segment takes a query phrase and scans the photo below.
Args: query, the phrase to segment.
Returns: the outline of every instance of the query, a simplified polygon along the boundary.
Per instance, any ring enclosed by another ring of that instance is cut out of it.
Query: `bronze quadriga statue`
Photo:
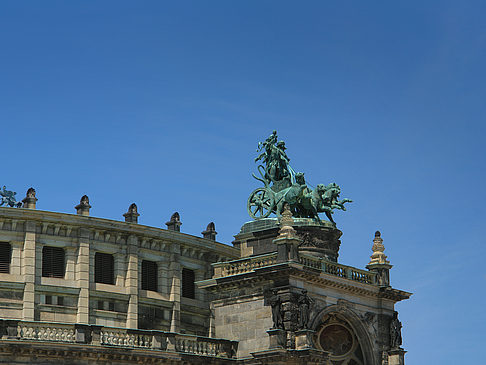
[[[319,184],[313,189],[309,188],[305,182],[304,173],[296,173],[289,164],[290,160],[286,153],[285,142],[277,140],[277,132],[273,131],[271,135],[263,142],[259,143],[257,150],[260,154],[255,158],[255,162],[259,161],[263,162],[257,167],[260,177],[253,174],[254,178],[263,183],[264,187],[255,189],[249,196],[247,207],[249,215],[254,219],[268,218],[272,213],[280,217],[285,205],[289,206],[293,216],[297,218],[312,218],[320,222],[319,213],[325,213],[329,220],[334,223],[332,216],[334,209],[346,210],[344,204],[352,201],[348,199],[339,200],[340,188],[337,184],[331,183],[327,185]]]

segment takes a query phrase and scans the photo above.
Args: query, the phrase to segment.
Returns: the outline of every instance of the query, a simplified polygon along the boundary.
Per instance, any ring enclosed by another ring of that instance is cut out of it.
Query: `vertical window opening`
[[[188,298],[194,299],[195,297],[195,273],[194,271],[189,269],[183,268],[182,273],[182,296]]]
[[[157,263],[152,261],[143,260],[142,263],[142,276],[141,280],[142,280],[141,284],[143,290],[157,291]]]
[[[65,258],[65,253],[63,248],[56,247],[44,246],[42,253],[42,276],[47,277],[64,278]]]
[[[0,242],[0,273],[9,273],[11,258],[11,245],[8,243],[4,242]]]
[[[104,253],[96,252],[95,255],[95,282],[98,283],[110,284],[114,285],[114,260],[113,255]]]

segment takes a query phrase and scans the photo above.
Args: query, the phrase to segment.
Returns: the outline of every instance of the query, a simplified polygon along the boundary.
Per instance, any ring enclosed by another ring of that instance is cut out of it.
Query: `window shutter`
[[[142,263],[142,289],[144,290],[157,291],[157,263],[152,261],[143,260]]]
[[[112,255],[104,253],[97,252],[95,255],[95,282],[99,283],[110,284],[114,285],[114,260]]]
[[[57,247],[44,246],[42,256],[42,277],[49,277],[64,278],[65,256],[64,249]]]
[[[182,296],[187,298],[191,298],[194,299],[195,297],[195,275],[194,271],[189,269],[183,268],[182,273]]]
[[[10,244],[5,242],[1,242],[0,245],[0,273],[9,273],[9,269],[11,260],[11,246]]]

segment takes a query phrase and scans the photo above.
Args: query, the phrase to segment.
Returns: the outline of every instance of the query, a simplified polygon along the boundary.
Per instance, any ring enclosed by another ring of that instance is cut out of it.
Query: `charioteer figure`
[[[251,193],[247,205],[249,215],[255,219],[267,218],[272,213],[280,217],[286,203],[296,218],[312,218],[320,222],[319,213],[325,213],[330,222],[335,223],[332,216],[334,209],[346,210],[344,203],[353,202],[349,199],[338,200],[342,189],[334,182],[327,185],[319,184],[314,190],[308,187],[302,172],[296,173],[289,163],[290,159],[285,152],[286,148],[284,141],[279,141],[275,129],[270,136],[263,142],[259,142],[257,150],[260,154],[255,158],[255,162],[262,162],[257,167],[260,177],[253,174],[253,177],[264,184],[264,188],[258,188]]]

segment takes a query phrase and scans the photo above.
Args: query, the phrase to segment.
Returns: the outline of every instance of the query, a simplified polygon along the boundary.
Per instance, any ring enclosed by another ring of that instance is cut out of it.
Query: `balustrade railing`
[[[75,330],[73,325],[65,324],[58,324],[34,322],[19,322],[17,332],[20,339],[44,341],[67,342],[75,342]]]
[[[40,322],[33,322],[14,320],[0,320],[0,340],[38,341],[53,342],[62,342],[101,346],[127,348],[139,348],[149,350],[185,353],[211,357],[228,358],[236,358],[237,342],[221,339],[208,338],[200,336],[181,334],[170,332],[107,327],[86,325]]]
[[[127,347],[152,348],[152,335],[142,332],[128,333],[126,329],[118,328],[102,328],[100,335],[100,342],[102,345],[119,346]]]
[[[213,264],[217,277],[222,277],[240,274],[250,272],[258,268],[272,265],[276,264],[277,253],[268,254],[252,257],[237,260],[221,263],[217,263]]]
[[[331,275],[367,284],[376,284],[376,274],[365,270],[362,270],[340,264],[310,255],[300,254],[299,261],[302,265],[318,270]],[[258,268],[277,264],[277,253],[273,253],[226,262],[218,263],[213,264],[215,274],[215,278],[223,277],[251,272]]]
[[[324,259],[302,254],[300,256],[300,263],[305,266],[310,267],[321,270],[326,273],[331,275],[340,277],[367,284],[376,284],[376,275],[375,273],[364,270],[357,269],[349,266],[343,265],[338,264]]]

